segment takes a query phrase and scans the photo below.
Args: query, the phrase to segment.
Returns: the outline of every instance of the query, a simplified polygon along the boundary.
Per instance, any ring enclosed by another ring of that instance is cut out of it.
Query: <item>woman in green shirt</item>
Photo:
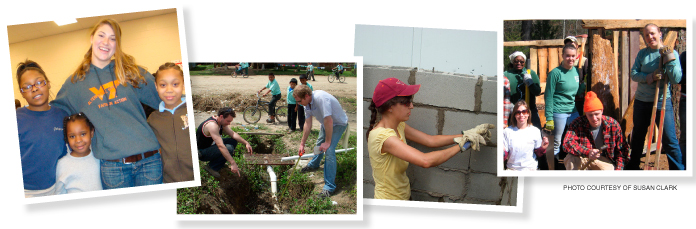
[[[510,100],[513,104],[521,100],[525,100],[529,106],[531,113],[530,117],[533,125],[539,129],[541,129],[541,125],[535,98],[541,94],[541,90],[539,78],[536,72],[530,69],[525,68],[526,60],[526,56],[521,51],[516,51],[509,56],[510,62],[508,69],[504,72],[504,76],[507,77],[510,83]],[[529,93],[529,101],[526,101],[526,93]]]
[[[578,91],[579,85],[579,77],[577,69],[573,66],[577,50],[571,43],[563,47],[562,55],[563,59],[562,64],[551,71],[547,78],[545,93],[545,111],[546,121],[545,128],[553,132],[554,138],[554,155],[559,159],[558,155],[560,148],[563,133],[567,125],[579,116],[575,106],[575,97]],[[554,128],[555,125],[559,128]]]

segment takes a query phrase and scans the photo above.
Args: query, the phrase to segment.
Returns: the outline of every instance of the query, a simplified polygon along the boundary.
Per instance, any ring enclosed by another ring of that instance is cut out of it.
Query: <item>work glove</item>
[[[659,49],[662,58],[663,64],[666,64],[674,60],[676,60],[676,58],[675,56],[672,48],[668,46],[664,46]]]
[[[494,129],[495,125],[485,123],[487,124],[481,124],[474,128],[468,130],[462,131],[463,135],[461,138],[455,138],[455,142],[457,142],[462,148],[467,141],[470,142],[472,150],[480,151],[480,144],[486,145],[486,142],[491,142],[491,138],[492,134],[490,133],[490,129]]]
[[[660,80],[662,77],[662,73],[661,75],[660,69],[656,69],[653,73],[648,74],[646,77],[646,82],[647,84],[651,84],[655,82]]]
[[[544,127],[546,129],[550,131],[553,131],[554,129],[554,121],[552,120],[548,121],[547,121]]]
[[[533,82],[529,69],[524,76],[524,77],[523,81],[526,86],[531,86],[529,85],[533,84]]]

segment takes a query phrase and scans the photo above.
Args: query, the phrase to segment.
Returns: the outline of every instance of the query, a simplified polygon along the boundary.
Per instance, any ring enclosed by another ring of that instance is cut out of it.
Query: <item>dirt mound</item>
[[[230,107],[234,109],[240,114],[247,106],[252,106],[256,104],[256,99],[255,95],[249,95],[243,96],[238,93],[230,93],[228,94],[214,94],[192,95],[193,104],[194,110],[201,111],[216,111],[222,108],[226,107]]]

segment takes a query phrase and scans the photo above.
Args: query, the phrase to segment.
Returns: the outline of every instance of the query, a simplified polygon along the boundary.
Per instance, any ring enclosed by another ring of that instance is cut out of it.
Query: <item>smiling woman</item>
[[[470,142],[473,149],[478,150],[479,144],[483,143],[483,136],[476,137],[468,135],[429,135],[411,127],[404,122],[409,120],[413,106],[412,97],[419,91],[421,85],[408,85],[395,78],[388,78],[380,81],[374,90],[373,98],[369,108],[371,115],[370,124],[366,134],[369,156],[375,182],[374,199],[409,200],[411,195],[410,183],[406,173],[409,163],[425,168],[433,167],[442,164],[460,152],[465,142]],[[428,153],[424,153],[406,144],[407,139],[422,145],[433,148],[451,146],[445,149]],[[488,124],[483,124],[486,128],[481,132],[473,135],[483,135],[488,132]],[[381,120],[375,124],[378,112],[381,116]]]
[[[91,44],[82,61],[73,74],[66,80],[52,104],[72,114],[82,112],[90,118],[95,127],[95,135],[91,145],[95,157],[100,160],[101,179],[104,189],[120,188],[154,184],[162,183],[162,162],[158,150],[160,146],[152,130],[146,121],[146,116],[142,103],[156,109],[161,101],[157,93],[153,76],[135,63],[135,59],[122,51],[121,40],[122,36],[120,24],[110,19],[101,19],[90,31]]]

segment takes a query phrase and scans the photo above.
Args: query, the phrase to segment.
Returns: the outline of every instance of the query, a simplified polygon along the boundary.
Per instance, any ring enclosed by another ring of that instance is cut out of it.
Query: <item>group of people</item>
[[[287,90],[288,116],[289,133],[296,131],[297,120],[299,120],[299,128],[303,133],[298,149],[299,154],[303,155],[305,151],[305,145],[313,125],[312,117],[316,118],[321,126],[316,145],[319,149],[320,154],[314,156],[307,166],[303,168],[301,172],[309,172],[318,169],[322,160],[326,154],[324,170],[325,185],[317,197],[324,198],[331,196],[336,190],[335,180],[337,168],[337,163],[335,153],[336,147],[347,127],[348,117],[336,98],[325,91],[319,90],[315,91],[311,84],[307,83],[307,75],[303,74],[300,77],[300,85],[295,77],[290,80]],[[228,161],[230,170],[233,174],[241,175],[238,167],[233,158],[238,142],[244,143],[247,153],[253,153],[253,150],[248,142],[230,128],[230,124],[237,115],[232,108],[221,108],[218,113],[200,124],[196,132],[196,137],[200,160],[210,162],[203,168],[215,177],[221,176],[219,172]],[[273,72],[268,75],[269,82],[258,93],[268,90],[263,96],[270,94],[274,95],[269,104],[269,117],[266,121],[270,123],[275,123],[275,105],[282,96],[279,85]],[[221,138],[223,132],[231,138]]]
[[[311,62],[309,62],[306,67],[306,73],[307,77],[313,81],[315,81],[314,74],[314,67]],[[338,78],[340,74],[342,74],[344,70],[344,67],[342,63],[340,63],[335,67],[331,69],[334,70],[335,70],[333,74]]]
[[[67,78],[53,101],[49,102],[51,83],[44,70],[39,64],[28,59],[18,65],[16,75],[21,95],[27,102],[27,106],[16,109],[25,197],[31,197],[128,187],[194,180],[185,100],[182,94],[184,87],[183,70],[176,64],[166,63],[159,67],[154,76],[136,64],[133,57],[123,52],[121,41],[122,37],[120,25],[112,19],[102,19],[90,31],[91,46],[73,74]],[[148,117],[142,103],[156,110]]]
[[[630,147],[618,122],[611,117],[603,115],[604,105],[594,92],[590,90],[586,92],[586,81],[589,82],[587,62],[579,53],[577,39],[571,36],[564,39],[561,65],[550,71],[547,78],[545,92],[545,124],[543,128],[553,140],[554,162],[548,163],[550,167],[562,161],[566,170],[638,170],[640,166],[643,146],[648,129],[653,105],[658,102],[657,107],[662,107],[662,89],[660,89],[658,101],[654,101],[656,88],[666,84],[678,84],[683,77],[679,58],[676,51],[660,52],[663,48],[661,28],[654,24],[647,24],[643,30],[643,37],[648,47],[640,50],[631,69],[631,79],[638,83],[633,108],[633,129]],[[514,52],[509,57],[511,63],[509,69],[505,71],[504,104],[506,128],[503,133],[504,160],[507,170],[529,170],[548,169],[545,155],[549,144],[548,137],[540,132],[542,128],[536,105],[535,97],[541,94],[539,78],[535,72],[524,67],[527,57],[521,52]],[[665,106],[662,142],[669,161],[669,169],[674,170],[684,170],[684,158],[676,135],[673,111],[669,91],[664,93],[667,98]],[[660,120],[659,109],[655,119]],[[580,62],[584,64],[578,68]]]

